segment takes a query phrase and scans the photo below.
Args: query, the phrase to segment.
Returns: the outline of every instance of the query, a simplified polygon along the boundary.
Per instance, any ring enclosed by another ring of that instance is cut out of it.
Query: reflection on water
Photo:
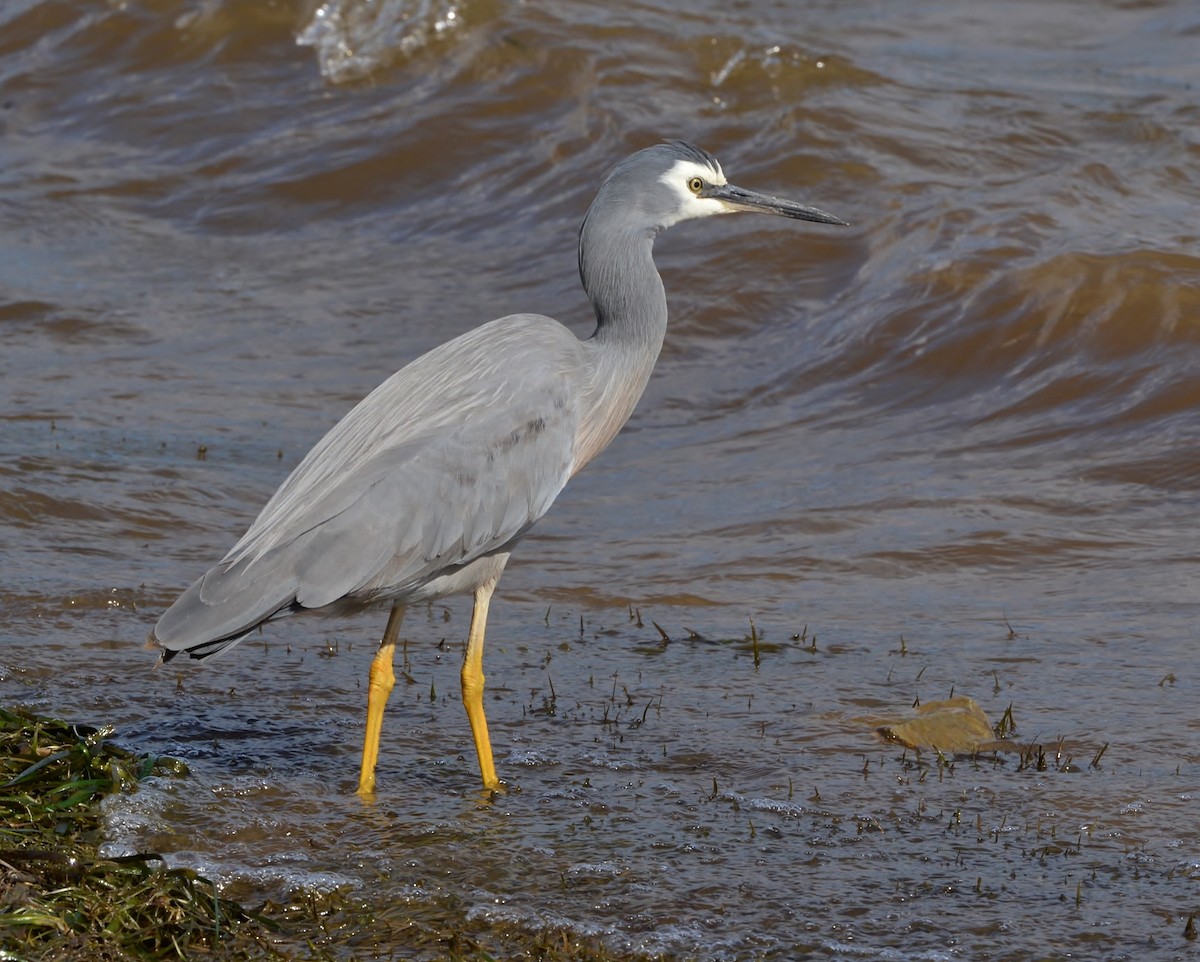
[[[706,958],[897,957],[1188,956],[1182,935],[1199,869],[1194,662],[1198,343],[1196,12],[1187,5],[919,5],[676,5],[360,3],[141,3],[88,7],[29,0],[0,10],[0,562],[0,698],[113,724],[134,747],[186,757],[194,774],[114,805],[111,844],[154,850],[215,875],[248,901],[293,885],[357,885],[386,912],[420,914],[454,898],[486,917],[602,934],[611,944]],[[746,218],[682,226],[657,244],[673,316],[661,363],[627,432],[571,486],[513,559],[492,610],[487,702],[505,795],[482,804],[456,680],[467,607],[460,600],[410,615],[408,663],[386,718],[377,807],[353,798],[367,665],[384,617],[279,622],[212,667],[152,670],[141,640],[165,604],[233,542],[289,469],[337,417],[407,359],[460,331],[512,310],[540,310],[590,332],[573,260],[578,222],[605,166],[651,140],[683,134],[714,150],[734,181],[818,203],[857,225],[836,235]],[[863,721],[953,694],[972,697],[1042,755],[944,759],[883,744]]]

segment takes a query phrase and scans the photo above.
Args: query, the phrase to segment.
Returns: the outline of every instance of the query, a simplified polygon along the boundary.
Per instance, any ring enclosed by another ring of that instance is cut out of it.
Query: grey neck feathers
[[[581,279],[597,316],[597,330],[585,343],[591,365],[584,419],[576,447],[576,471],[607,445],[628,419],[643,391],[662,347],[667,325],[667,308],[664,287],[651,257],[655,230],[622,228],[589,215],[581,231],[579,256]]]
[[[596,340],[628,347],[652,350],[656,356],[665,335],[667,316],[665,292],[652,258],[652,247],[657,230],[614,223],[614,219],[590,211],[580,232],[579,261],[581,279],[597,317]]]

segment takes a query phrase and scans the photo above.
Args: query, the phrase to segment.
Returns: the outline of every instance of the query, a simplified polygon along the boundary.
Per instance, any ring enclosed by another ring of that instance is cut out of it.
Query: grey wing
[[[323,607],[335,603],[417,599],[430,579],[510,546],[546,512],[572,473],[578,418],[579,342],[555,321],[522,315],[500,320],[442,346],[393,376],[335,426],[301,463],[222,562],[203,575],[161,618],[151,637],[171,655],[183,649],[200,658],[228,646],[263,621],[290,609]]]

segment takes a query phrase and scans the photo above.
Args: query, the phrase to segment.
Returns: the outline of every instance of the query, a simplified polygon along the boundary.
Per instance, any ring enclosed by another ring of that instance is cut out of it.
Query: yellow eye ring
[[[704,181],[699,177],[692,177],[687,184],[689,190],[694,194],[699,194],[704,186]]]

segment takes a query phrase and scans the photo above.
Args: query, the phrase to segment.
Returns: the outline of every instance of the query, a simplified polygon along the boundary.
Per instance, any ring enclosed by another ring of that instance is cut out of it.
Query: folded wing
[[[151,638],[171,656],[182,650],[200,658],[226,648],[259,624],[282,613],[343,603],[364,604],[425,598],[430,580],[507,549],[548,509],[572,473],[583,362],[578,339],[555,321],[534,315],[516,315],[495,321],[437,348],[398,372],[359,404],[319,442],[273,496],[247,532],[222,561],[199,578],[160,619]]]

